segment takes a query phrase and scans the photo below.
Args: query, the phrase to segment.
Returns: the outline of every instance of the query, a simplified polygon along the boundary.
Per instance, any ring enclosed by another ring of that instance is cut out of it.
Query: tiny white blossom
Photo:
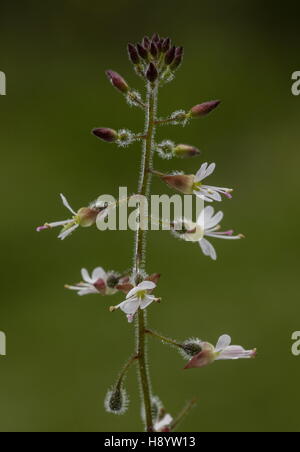
[[[80,296],[92,294],[112,295],[118,292],[117,288],[111,286],[110,281],[114,282],[113,286],[116,286],[120,278],[118,275],[113,272],[105,272],[102,267],[95,268],[90,276],[89,272],[85,269],[81,269],[81,274],[83,281],[75,285],[67,285],[65,286],[67,289],[77,291],[78,295]]]
[[[80,208],[77,212],[72,208],[64,195],[60,194],[61,199],[64,206],[70,211],[73,216],[72,218],[65,220],[56,222],[46,223],[44,225],[37,228],[37,233],[45,230],[63,226],[63,228],[61,232],[58,236],[59,239],[63,240],[74,232],[79,226],[84,227],[88,227],[92,226],[95,222],[97,216],[102,209],[94,206]]]
[[[205,185],[201,182],[213,173],[216,167],[215,163],[208,165],[208,163],[204,163],[196,174],[194,184],[194,194],[201,199],[207,202],[211,202],[216,201],[220,202],[222,199],[221,194],[229,198],[232,198],[231,191],[232,193],[233,189]]]
[[[234,231],[230,230],[222,232],[220,230],[220,223],[225,215],[220,210],[216,215],[213,206],[207,206],[202,210],[196,223],[186,219],[180,220],[176,220],[174,224],[174,234],[185,241],[198,242],[204,254],[215,260],[217,259],[217,254],[214,246],[204,237],[232,240],[237,240],[244,237],[242,234],[234,235]],[[181,226],[183,230],[180,230]]]
[[[150,281],[144,281],[132,289],[127,295],[125,301],[114,307],[111,307],[111,311],[116,311],[114,310],[121,309],[126,315],[130,324],[132,322],[137,311],[140,309],[145,310],[153,301],[160,301],[156,297],[150,294],[156,287],[156,284]]]
[[[241,346],[231,345],[231,337],[227,335],[222,335],[219,339],[217,345],[214,347],[211,343],[204,342],[200,343],[202,350],[190,360],[185,368],[187,369],[192,368],[201,368],[213,363],[214,361],[223,360],[230,360],[247,359],[254,358],[257,353],[256,349],[250,350],[246,350]]]

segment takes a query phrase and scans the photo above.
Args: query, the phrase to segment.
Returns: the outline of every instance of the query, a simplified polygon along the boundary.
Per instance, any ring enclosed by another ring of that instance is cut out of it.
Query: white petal
[[[89,274],[90,273],[86,270],[88,269],[83,268],[81,271],[81,274],[84,281],[90,284],[93,284],[93,281]]]
[[[217,258],[217,255],[215,249],[211,243],[205,239],[204,238],[199,241],[199,244],[202,250],[205,255],[210,257],[214,260],[218,259]]]
[[[228,335],[222,335],[219,339],[217,344],[214,351],[219,352],[230,346],[231,342],[231,337]]]
[[[144,281],[137,286],[135,287],[128,293],[127,298],[130,298],[138,293],[139,291],[152,290],[156,287],[156,284],[150,281]]]
[[[242,238],[241,235],[239,235],[233,236],[220,233],[211,233],[206,231],[205,234],[206,235],[210,237],[221,239],[230,240],[238,240]]]
[[[92,278],[94,284],[96,282],[100,279],[104,279],[102,280],[106,281],[107,277],[106,273],[102,267],[98,267],[96,268],[95,268],[92,274]]]
[[[141,309],[145,309],[146,308],[155,300],[155,296],[150,295],[146,295],[142,301],[141,299],[140,305]]]
[[[163,419],[155,423],[154,428],[155,431],[158,432],[162,431],[165,428],[171,425],[173,421],[173,419],[171,415],[167,414],[163,417]]]
[[[206,173],[208,165],[208,163],[203,163],[201,167],[197,173],[196,172],[195,182],[200,182],[206,177]]]
[[[87,288],[83,288],[82,290],[78,292],[78,295],[81,296],[92,294],[98,294],[98,292],[95,288],[91,286],[92,287]]]
[[[82,287],[78,286],[68,286],[70,285],[66,286],[67,289],[75,291],[79,291],[82,290]]]
[[[59,239],[63,240],[75,231],[79,226],[80,225],[76,224],[74,226],[68,229],[61,232],[58,237]]]
[[[215,359],[218,360],[230,360],[245,359],[249,359],[254,357],[255,355],[255,350],[245,350],[243,347],[239,346],[230,346],[220,353],[220,355]]]
[[[70,205],[66,198],[63,194],[60,194],[63,204],[69,211],[75,215],[76,215],[76,213]]]
[[[59,226],[63,226],[69,223],[73,222],[73,221],[71,218],[70,220],[66,220],[62,221],[54,222],[47,224],[50,226],[48,227],[54,228]]]
[[[139,308],[140,304],[140,300],[137,298],[132,298],[128,300],[126,300],[117,306],[116,307],[116,308],[120,308],[125,314],[130,315],[134,315],[137,311]]]

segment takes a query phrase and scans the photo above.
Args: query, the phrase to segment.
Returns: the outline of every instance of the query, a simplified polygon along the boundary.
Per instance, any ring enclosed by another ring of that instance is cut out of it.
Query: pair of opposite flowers
[[[110,308],[111,312],[121,309],[126,315],[129,322],[131,323],[139,309],[143,310],[150,306],[153,302],[160,302],[160,298],[156,298],[152,293],[157,286],[155,282],[159,280],[160,275],[153,275],[146,280],[134,287],[130,282],[130,277],[117,275],[112,272],[107,273],[100,267],[95,269],[91,276],[85,268],[82,271],[83,282],[75,286],[67,286],[68,289],[77,291],[80,296],[95,293],[99,293],[99,287],[103,294],[112,295],[119,291],[127,293],[126,299],[116,306]],[[182,345],[182,349],[184,357],[188,357],[189,361],[185,369],[205,367],[215,361],[222,360],[250,359],[256,357],[256,350],[246,350],[240,346],[231,345],[231,338],[227,335],[221,335],[216,346],[198,339],[192,339],[187,341]],[[112,282],[115,284],[113,288]],[[192,345],[192,350],[189,346]]]
[[[211,206],[207,206],[201,213],[196,223],[184,218],[175,220],[171,225],[172,230],[176,236],[186,241],[193,242],[198,242],[204,254],[216,261],[217,257],[216,250],[206,237],[234,240],[240,239],[244,236],[240,234],[235,235],[233,230],[220,232],[220,223],[224,216],[222,211],[215,214],[214,210]],[[203,180],[214,172],[216,166],[215,163],[210,164],[204,163],[196,175],[186,175],[182,174],[164,175],[157,173],[168,185],[186,194],[194,194],[203,201],[210,202],[216,201],[220,202],[222,199],[221,195],[231,198],[232,189],[211,186],[203,184]],[[37,228],[37,232],[62,226],[63,228],[58,237],[63,240],[74,232],[79,226],[86,227],[90,227],[96,223],[98,215],[102,215],[108,212],[108,208],[99,207],[93,204],[89,207],[79,209],[77,213],[70,205],[65,197],[61,195],[62,201],[65,207],[72,213],[73,218],[62,221],[48,223]]]

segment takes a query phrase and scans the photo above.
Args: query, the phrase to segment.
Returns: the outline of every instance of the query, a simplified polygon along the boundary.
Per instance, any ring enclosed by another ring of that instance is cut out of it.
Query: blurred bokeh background
[[[257,361],[218,363],[202,370],[182,371],[184,363],[177,352],[152,340],[149,355],[154,392],[162,398],[169,412],[176,414],[187,400],[196,397],[199,404],[181,426],[180,431],[299,431],[299,377],[300,359],[291,355],[291,334],[300,327],[299,272],[299,118],[300,98],[291,96],[291,73],[299,69],[299,3],[245,0],[163,1],[117,0],[113,2],[65,0],[46,2],[25,0],[21,2],[1,2],[0,29],[0,69],[7,75],[7,96],[0,98],[1,191],[2,195],[0,329],[7,334],[7,358],[0,357],[0,431],[51,432],[136,431],[141,429],[138,389],[134,369],[126,380],[132,403],[127,415],[117,418],[104,412],[102,400],[133,348],[133,330],[121,313],[109,314],[108,306],[122,300],[93,296],[82,298],[64,290],[64,284],[79,281],[81,267],[123,270],[131,265],[134,235],[130,232],[100,232],[96,229],[80,230],[64,243],[56,239],[56,231],[37,234],[34,227],[46,221],[64,219],[66,214],[58,195],[62,191],[76,209],[104,193],[117,195],[119,186],[128,186],[131,191],[136,190],[141,150],[137,144],[125,151],[99,141],[89,134],[94,126],[138,129],[143,127],[142,111],[128,108],[122,97],[108,83],[104,74],[105,69],[117,69],[137,89],[143,88],[127,60],[126,44],[154,31],[171,36],[177,44],[185,46],[185,61],[174,82],[160,91],[159,114],[165,115],[179,108],[188,108],[199,102],[219,98],[223,101],[221,108],[205,119],[194,121],[186,128],[163,127],[158,136],[195,145],[203,150],[203,158],[187,161],[155,162],[158,169],[196,171],[202,161],[217,161],[217,171],[211,183],[236,187],[233,201],[224,201],[225,226],[246,234],[248,239],[241,242],[216,242],[219,260],[215,263],[203,256],[197,246],[175,240],[168,232],[149,233],[148,271],[163,273],[158,292],[165,302],[149,309],[150,324],[162,333],[181,340],[195,335],[214,343],[221,333],[231,334],[235,343],[259,349]],[[153,186],[156,193],[169,192],[158,180]]]

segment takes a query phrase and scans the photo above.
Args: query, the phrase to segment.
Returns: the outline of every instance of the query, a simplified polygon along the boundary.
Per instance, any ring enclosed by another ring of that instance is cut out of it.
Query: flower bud
[[[77,214],[78,224],[83,227],[89,227],[95,224],[96,223],[96,219],[99,213],[99,210],[94,208],[88,208],[84,207],[79,210]]]
[[[153,57],[157,57],[158,53],[158,48],[155,42],[152,41],[151,43],[150,52]]]
[[[148,52],[139,42],[137,45],[137,50],[139,55],[142,59],[147,60],[148,58]]]
[[[150,47],[150,40],[148,36],[145,36],[142,41],[142,44],[145,49],[149,49]]]
[[[193,117],[204,116],[208,114],[220,105],[221,101],[217,100],[216,101],[204,102],[206,103],[199,104],[193,107],[190,111],[190,115]]]
[[[171,70],[176,70],[181,65],[183,58],[184,51],[183,47],[178,47],[177,49],[176,47],[175,57],[171,65]]]
[[[170,66],[173,61],[175,57],[175,55],[176,47],[174,46],[166,53],[165,60],[165,64]]]
[[[107,412],[118,415],[122,415],[123,414],[127,411],[128,405],[128,397],[125,389],[122,387],[117,386],[111,390],[109,390],[106,396],[104,405]]]
[[[167,38],[163,40],[162,47],[162,52],[167,53],[169,50],[171,45],[171,41],[170,38]]]
[[[193,194],[195,176],[193,175],[178,174],[170,175],[158,174],[161,178],[168,186],[181,192],[184,194]]]
[[[128,51],[129,57],[132,63],[135,65],[139,63],[140,59],[136,48],[133,44],[129,43],[128,46]]]
[[[93,129],[92,132],[95,136],[107,142],[115,142],[118,138],[118,134],[115,130],[107,128],[95,128],[97,129]]]
[[[194,157],[200,155],[200,150],[195,147],[183,144],[179,144],[173,149],[173,153],[176,157],[183,158],[189,158]]]
[[[147,68],[146,76],[149,81],[153,83],[157,79],[158,75],[158,72],[156,66],[151,62],[149,65],[148,70]]]
[[[117,73],[113,71],[109,70],[105,72],[108,78],[114,87],[124,94],[128,92],[129,88],[129,87],[125,80]]]
[[[156,42],[156,43],[160,41],[160,37],[158,33],[154,33],[152,37],[152,42]]]

